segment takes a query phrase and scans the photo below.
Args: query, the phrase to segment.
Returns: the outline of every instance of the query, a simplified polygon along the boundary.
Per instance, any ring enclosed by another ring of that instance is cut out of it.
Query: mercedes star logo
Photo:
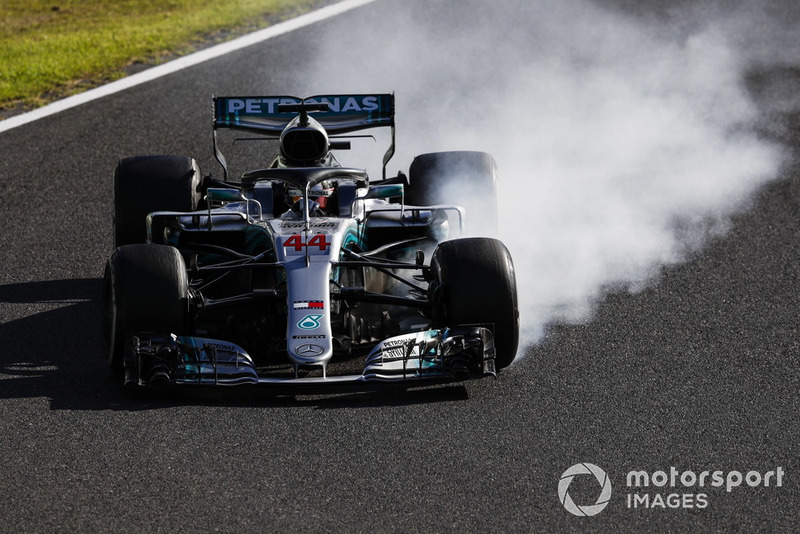
[[[302,344],[297,349],[297,354],[305,356],[316,356],[321,354],[325,351],[321,346],[313,344]]]

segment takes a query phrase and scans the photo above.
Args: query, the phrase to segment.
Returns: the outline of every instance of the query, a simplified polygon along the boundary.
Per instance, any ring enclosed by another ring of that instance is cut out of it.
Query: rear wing
[[[214,145],[215,155],[222,166],[227,179],[227,164],[217,145],[217,129],[222,128],[242,130],[263,134],[267,137],[277,138],[292,119],[297,116],[297,112],[281,111],[281,106],[305,104],[328,104],[328,111],[313,112],[313,116],[325,129],[329,135],[344,134],[360,130],[379,127],[391,127],[391,144],[383,158],[384,176],[386,165],[393,155],[395,146],[394,94],[354,94],[352,95],[319,95],[303,98],[291,96],[219,97],[213,98],[214,112]]]

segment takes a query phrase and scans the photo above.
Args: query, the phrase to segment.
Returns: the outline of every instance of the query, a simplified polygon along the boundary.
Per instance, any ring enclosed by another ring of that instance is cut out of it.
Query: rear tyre
[[[114,239],[115,247],[135,243],[144,243],[146,239],[146,218],[149,213],[156,211],[196,211],[200,198],[201,173],[198,164],[193,158],[182,156],[138,156],[121,160],[116,168],[114,178]]]
[[[102,303],[102,317],[104,349],[109,366],[116,372],[122,372],[124,365],[124,345],[131,334],[148,332],[165,334],[170,333],[178,335],[186,334],[188,311],[188,278],[184,260],[177,248],[161,245],[134,244],[118,247],[107,262],[104,275]]]
[[[496,184],[497,180],[496,162],[489,153],[474,151],[451,151],[422,154],[414,159],[409,170],[409,186],[406,191],[405,200],[408,204],[421,206],[440,204],[455,204],[465,208],[468,230],[471,235],[497,236],[498,216]]]
[[[439,326],[484,325],[494,333],[496,354],[495,365],[500,370],[512,363],[516,355],[519,336],[519,318],[515,272],[510,254],[504,244],[498,240],[489,238],[466,238],[444,242],[439,245],[432,256],[431,265],[433,280],[431,287],[435,323]]]

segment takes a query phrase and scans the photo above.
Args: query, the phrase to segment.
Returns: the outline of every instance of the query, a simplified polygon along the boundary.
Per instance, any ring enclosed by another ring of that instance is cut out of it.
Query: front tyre
[[[434,252],[431,261],[433,280],[431,284],[431,299],[433,303],[434,321],[438,326],[485,325],[494,334],[496,354],[495,364],[498,369],[506,367],[512,363],[516,355],[519,336],[519,318],[515,272],[510,254],[502,242],[496,239],[479,237],[452,240],[441,243]]]
[[[103,285],[102,308],[103,343],[108,364],[116,372],[122,372],[124,365],[124,345],[131,334],[147,332],[182,335],[186,333],[188,312],[188,278],[184,260],[178,250],[173,247],[161,245],[133,244],[117,248],[106,264]]]

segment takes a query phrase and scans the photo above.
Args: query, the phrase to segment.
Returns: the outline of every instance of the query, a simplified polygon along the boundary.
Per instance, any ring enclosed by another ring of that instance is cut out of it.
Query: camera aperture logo
[[[580,463],[572,466],[564,472],[559,482],[558,489],[558,495],[560,501],[567,511],[577,516],[593,516],[599,513],[608,505],[611,495],[611,482],[605,471],[596,465],[589,463]],[[580,475],[593,475],[599,484],[601,489],[600,494],[596,501],[593,505],[577,505],[570,496],[568,491],[573,479]]]

